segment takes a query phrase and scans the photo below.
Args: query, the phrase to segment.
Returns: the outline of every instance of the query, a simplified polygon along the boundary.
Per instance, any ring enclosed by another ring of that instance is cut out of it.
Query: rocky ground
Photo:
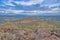
[[[60,40],[60,30],[55,30],[49,31],[48,29],[42,28],[37,28],[36,30],[26,29],[0,29],[0,40]]]

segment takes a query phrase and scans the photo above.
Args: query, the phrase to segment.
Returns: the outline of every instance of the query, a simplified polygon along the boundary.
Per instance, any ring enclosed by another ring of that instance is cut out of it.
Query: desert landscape
[[[59,24],[60,26],[60,21],[59,16],[55,17],[51,16],[52,17],[41,17],[43,16],[33,17],[30,16],[26,17],[4,17],[0,16],[0,40],[60,40],[60,28]]]

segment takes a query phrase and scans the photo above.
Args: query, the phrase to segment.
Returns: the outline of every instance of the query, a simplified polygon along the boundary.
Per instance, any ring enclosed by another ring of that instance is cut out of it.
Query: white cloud
[[[10,0],[3,2],[5,5],[12,6],[16,6],[10,2],[12,2],[17,4],[18,5],[29,6],[37,4],[41,4],[44,0],[30,0],[26,2],[27,1],[19,1]]]
[[[60,3],[55,3],[57,4],[53,4],[49,5],[49,8],[54,7],[59,7],[60,5]]]
[[[56,7],[60,6],[60,3],[57,3],[53,4],[49,4],[41,5],[42,8],[43,6],[51,8],[52,7]]]
[[[4,13],[8,14],[9,13],[20,14],[31,15],[36,15],[43,14],[47,13],[45,14],[50,13],[56,14],[54,13],[59,13],[60,11],[58,8],[56,8],[52,10],[44,10],[46,11],[36,10],[30,11],[18,10],[8,9],[0,10],[0,13]]]
[[[55,8],[51,10],[57,11],[60,11],[60,8]]]
[[[9,6],[16,6],[10,2],[13,2],[13,0],[6,0],[8,1],[3,1],[5,7],[6,5]]]
[[[7,9],[2,9],[1,8],[0,13],[4,13],[8,14],[9,13],[20,14],[25,11],[23,10],[19,10]]]
[[[21,5],[28,6],[37,4],[41,4],[44,0],[31,0],[27,2],[23,1],[18,1],[20,2],[16,1],[15,2],[16,4]]]
[[[16,6],[14,4],[10,3],[3,3],[6,5],[11,6]]]

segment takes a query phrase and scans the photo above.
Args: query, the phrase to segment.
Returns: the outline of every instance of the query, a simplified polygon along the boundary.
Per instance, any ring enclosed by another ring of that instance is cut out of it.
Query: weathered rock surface
[[[0,32],[0,40],[60,40],[60,31],[58,30],[57,32],[56,30],[50,31],[47,29],[43,28],[39,28],[34,31],[30,29],[1,29]]]

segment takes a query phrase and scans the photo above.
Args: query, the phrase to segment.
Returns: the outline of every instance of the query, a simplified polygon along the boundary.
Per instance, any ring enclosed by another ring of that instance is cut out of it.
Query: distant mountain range
[[[0,16],[19,16],[17,17],[22,16],[60,16],[60,13],[54,13],[56,14],[50,13],[45,13],[34,15],[32,15],[20,14],[8,13],[9,14],[4,13],[0,13]]]

